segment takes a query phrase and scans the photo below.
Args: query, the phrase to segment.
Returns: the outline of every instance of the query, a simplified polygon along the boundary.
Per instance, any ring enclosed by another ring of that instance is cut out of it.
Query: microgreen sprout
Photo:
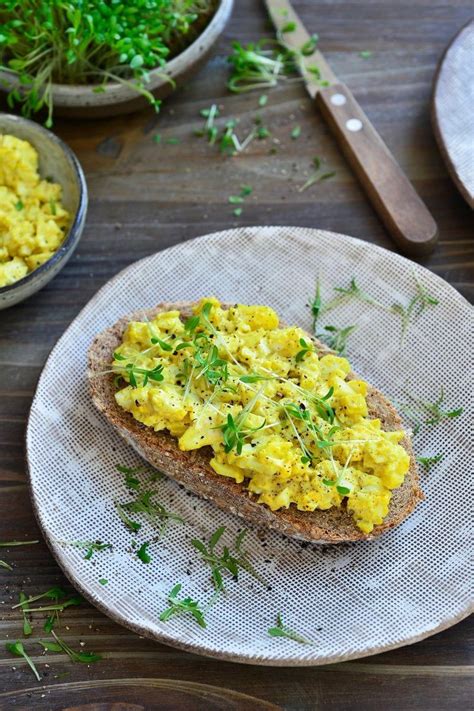
[[[294,127],[291,132],[291,138],[294,140],[298,139],[300,137],[301,133],[301,127],[298,125]]]
[[[131,468],[123,465],[115,465],[117,470],[125,476],[125,483],[128,488],[134,490],[138,490],[140,486],[140,481],[135,475],[143,471],[147,468],[144,466],[139,466]]]
[[[276,626],[272,627],[268,629],[268,634],[273,637],[284,637],[303,644],[312,644],[309,640],[304,637],[291,629],[283,623],[282,618],[280,612],[277,616]]]
[[[206,543],[198,539],[192,539],[191,543],[194,547],[202,555],[202,560],[210,566],[212,581],[216,591],[225,591],[223,573],[228,572],[236,582],[237,581],[240,569],[244,570],[260,581],[264,582],[248,560],[247,555],[242,549],[242,544],[247,530],[240,531],[231,550],[225,545],[220,552],[216,552],[216,547],[225,531],[227,527],[221,526],[211,535],[208,542]]]
[[[38,544],[40,540],[34,540],[32,541],[16,541],[4,542],[0,542],[0,548],[5,547],[15,547],[19,546],[28,545]]]
[[[149,553],[148,552],[148,548],[150,544],[150,542],[144,542],[140,547],[137,552],[137,556],[142,562],[147,564],[151,562],[151,557]]]
[[[104,543],[97,541],[75,541],[71,542],[68,542],[68,545],[78,548],[84,549],[85,551],[84,560],[90,560],[93,556],[95,552],[100,552],[106,550],[112,550],[112,544]]]
[[[322,303],[320,286],[320,282],[319,278],[316,282],[315,293],[313,298],[309,300],[309,305],[312,317],[312,332],[316,335],[316,328],[319,316],[321,312],[322,308]]]
[[[173,350],[173,346],[165,341],[154,335],[152,336],[151,336],[150,340],[153,345],[159,345],[162,350],[167,352],[171,352]]]
[[[114,371],[123,376],[128,376],[130,384],[133,388],[139,387],[138,380],[142,381],[140,386],[145,387],[149,380],[156,382],[160,382],[164,380],[163,369],[163,365],[159,364],[152,369],[141,368],[132,363],[128,362],[124,365],[119,365],[119,363],[128,359],[120,353],[114,352],[114,362],[113,367]]]
[[[306,57],[314,53],[317,47],[318,42],[319,38],[317,34],[312,34],[309,40],[303,44],[300,50],[301,54]]]
[[[27,634],[28,624],[29,620],[26,616],[33,612],[46,612],[50,613],[46,619],[43,628],[46,632],[50,632],[55,624],[59,619],[59,613],[64,611],[67,607],[80,605],[84,599],[79,595],[74,595],[67,599],[67,593],[63,589],[58,586],[54,586],[45,592],[38,595],[26,597],[24,593],[20,593],[20,602],[13,606],[12,609],[20,608],[24,618],[24,633]],[[31,604],[45,598],[52,601],[52,604],[36,607],[31,607]]]
[[[272,376],[264,376],[259,374],[249,373],[251,374],[240,376],[239,381],[243,383],[249,384],[258,382],[263,381],[273,380],[275,378]]]
[[[357,327],[357,325],[353,325],[342,328],[331,325],[326,325],[324,328],[325,333],[318,334],[318,338],[322,340],[325,344],[339,355],[344,355],[346,351],[348,338]]]
[[[304,360],[305,356],[309,353],[313,351],[313,349],[312,344],[308,344],[303,338],[300,338],[299,341],[300,346],[302,347],[300,351],[296,354],[295,359],[296,362],[298,363]]]
[[[207,135],[208,141],[212,146],[215,142],[218,135],[218,129],[215,125],[215,120],[220,114],[220,113],[216,104],[212,104],[208,109],[202,109],[200,113],[206,120],[204,128],[199,135]]]
[[[263,107],[267,104],[268,100],[268,96],[264,94],[262,94],[259,98],[259,103],[258,101],[259,107]]]
[[[0,560],[0,568],[7,569],[5,570],[13,571],[13,567],[6,562],[7,561]]]
[[[178,594],[180,593],[182,586],[181,584],[177,584],[172,589],[168,595],[167,599],[170,606],[162,612],[159,617],[160,621],[167,622],[173,615],[187,613],[192,616],[200,627],[205,628],[207,626],[204,618],[205,612],[197,601],[192,600],[189,596],[182,599],[178,599]]]
[[[149,521],[154,523],[158,520],[160,523],[160,535],[164,533],[168,522],[171,520],[181,523],[185,523],[182,517],[169,511],[161,503],[151,500],[156,493],[152,491],[147,491],[140,494],[137,499],[120,505],[122,512],[129,521],[126,525],[135,532],[140,528],[140,524],[128,518],[127,513],[140,514],[144,514]]]
[[[301,422],[306,430],[312,437],[316,446],[321,449],[326,449],[334,446],[333,434],[340,428],[337,426],[332,426],[326,435],[313,419],[310,409],[303,403],[285,403],[282,407],[286,416],[291,422],[302,451],[302,463],[309,463],[313,460],[310,452],[299,435],[295,422]],[[320,408],[317,414],[330,423],[334,422],[334,412],[327,402],[334,392],[331,389],[324,398],[319,401]]]
[[[446,410],[441,406],[444,404],[445,398],[444,388],[441,387],[440,393],[437,399],[433,402],[422,400],[409,395],[411,403],[407,404],[401,404],[400,409],[415,423],[414,430],[415,435],[419,430],[422,425],[436,425],[443,421],[461,416],[464,411],[463,407]]]
[[[271,134],[268,128],[264,126],[261,125],[257,127],[256,131],[256,135],[259,140],[263,140],[269,137]]]
[[[348,287],[334,287],[334,291],[340,295],[340,299],[343,300],[347,298],[354,298],[369,304],[384,307],[367,293],[360,288],[356,281],[355,277],[352,277]],[[337,296],[336,298],[328,303],[325,308],[325,312],[341,302]]]
[[[134,533],[138,532],[141,527],[141,523],[138,522],[132,519],[126,514],[122,504],[118,503],[119,502],[114,502],[115,507],[120,518],[127,528]]]
[[[346,496],[351,492],[352,488],[350,483],[346,481],[345,476],[347,472],[354,453],[353,444],[343,467],[338,470],[331,451],[330,459],[336,478],[334,479],[322,479],[325,485],[330,487],[335,486],[338,492],[342,496]]]
[[[23,635],[28,636],[32,634],[33,630],[30,617],[28,613],[22,608],[23,622]],[[22,590],[19,594],[19,605],[22,606],[26,603],[27,597]]]
[[[429,471],[432,467],[438,463],[443,460],[444,456],[445,455],[441,454],[430,456],[420,456],[415,459],[419,463]]]
[[[238,455],[241,455],[245,439],[264,427],[265,421],[259,426],[251,428],[244,428],[243,425],[245,421],[247,413],[245,413],[245,417],[241,416],[244,411],[242,409],[242,413],[234,419],[232,415],[228,412],[226,423],[220,426],[223,433],[224,443],[224,451],[227,453],[231,451],[235,448]]]
[[[283,33],[287,33],[295,31],[297,26],[295,22],[289,21],[291,22],[287,22],[281,29],[282,34]]]
[[[96,662],[102,660],[102,655],[93,652],[81,651],[78,652],[72,649],[64,640],[60,639],[54,631],[50,632],[56,642],[52,642],[48,640],[39,640],[39,644],[43,646],[43,650],[58,653],[65,652],[73,662],[87,664]]]
[[[258,42],[244,46],[237,42],[232,43],[232,54],[227,58],[231,66],[231,75],[227,85],[232,92],[239,93],[252,90],[270,88],[276,86],[278,82],[291,80],[291,75],[296,72],[296,68],[293,53],[272,40],[263,39]]]
[[[253,191],[252,186],[248,185],[242,185],[239,195],[231,195],[228,199],[229,203],[239,205],[244,203],[246,197],[248,197]],[[240,216],[242,213],[242,207],[238,207],[234,209],[233,214],[236,216]]]
[[[79,596],[75,596],[75,597],[60,603],[31,608],[22,608],[27,612],[58,612],[63,612],[67,608],[71,606],[76,606],[82,603],[82,598]]]
[[[369,50],[363,50],[359,52],[359,57],[366,59],[370,58],[373,54],[373,52]]]
[[[307,180],[298,190],[299,192],[303,192],[316,183],[327,180],[335,176],[337,174],[333,171],[325,172],[320,172],[322,161],[317,155],[313,160],[314,169],[315,171]]]
[[[24,658],[27,663],[30,667],[37,680],[37,681],[41,681],[41,677],[36,668],[36,667],[31,659],[25,651],[24,647],[21,641],[17,640],[16,642],[7,642],[5,646],[7,651],[16,656]]]
[[[58,586],[54,586],[45,592],[34,596],[31,596],[11,607],[15,609],[19,607],[23,607],[37,601],[45,598],[58,601],[62,597],[66,597],[68,593]]]
[[[402,324],[402,340],[405,335],[411,322],[424,312],[427,307],[439,305],[439,300],[430,294],[425,287],[413,273],[416,285],[416,293],[410,300],[407,305],[396,303],[392,305],[391,311],[400,316]]]

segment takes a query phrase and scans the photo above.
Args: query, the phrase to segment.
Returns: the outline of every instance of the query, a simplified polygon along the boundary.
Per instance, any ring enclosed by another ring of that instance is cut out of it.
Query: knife
[[[402,251],[412,256],[422,256],[431,253],[437,241],[438,235],[437,226],[432,216],[382,139],[365,114],[346,85],[337,78],[322,54],[316,47],[316,40],[310,36],[288,0],[265,0],[269,14],[276,28],[279,41],[289,49],[297,53],[299,67],[309,94],[313,98],[376,211],[394,240]]]

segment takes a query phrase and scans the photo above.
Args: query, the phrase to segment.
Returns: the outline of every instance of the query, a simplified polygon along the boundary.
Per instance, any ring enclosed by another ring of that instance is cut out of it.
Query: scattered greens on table
[[[243,209],[240,205],[244,203],[246,197],[247,197],[253,192],[253,188],[248,185],[241,185],[241,189],[239,195],[230,195],[228,199],[229,204],[238,205],[233,211],[234,216],[241,216]]]
[[[51,126],[54,106],[52,83],[76,85],[95,85],[95,92],[106,91],[107,82],[118,82],[129,86],[142,95],[158,110],[159,103],[147,88],[150,70],[164,66],[166,61],[192,42],[205,20],[211,16],[216,4],[213,0],[116,0],[110,3],[93,0],[2,0],[2,24],[0,36],[0,67],[14,73],[21,85],[21,90],[13,87],[8,96],[9,107],[20,103],[24,115],[29,116],[44,108],[47,112],[46,125]]]
[[[31,669],[37,680],[37,681],[41,681],[41,677],[29,655],[27,654],[21,641],[17,640],[16,642],[7,642],[5,645],[7,651],[16,656],[24,658],[27,663]]]
[[[295,80],[297,69],[293,53],[279,44],[276,40],[263,38],[257,42],[244,45],[236,41],[232,43],[232,52],[228,58],[228,62],[231,66],[231,75],[228,81],[227,86],[231,91],[237,93],[274,87],[281,81]]]
[[[102,656],[93,652],[83,651],[78,652],[72,649],[64,640],[60,639],[53,630],[51,633],[55,641],[52,642],[48,640],[39,640],[39,644],[43,647],[44,650],[56,653],[65,653],[70,657],[71,661],[78,663],[83,663],[87,664],[96,662],[101,660]]]

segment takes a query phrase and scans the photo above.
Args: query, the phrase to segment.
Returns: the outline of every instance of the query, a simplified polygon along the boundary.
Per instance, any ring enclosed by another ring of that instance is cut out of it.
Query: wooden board
[[[441,152],[451,175],[457,187],[470,206],[474,210],[474,18],[457,34],[448,48],[440,64],[435,81],[432,103],[432,118],[434,131]]]
[[[155,251],[199,235],[240,224],[290,224],[317,227],[353,235],[393,249],[392,244],[356,182],[310,99],[299,84],[281,86],[270,93],[266,108],[258,109],[258,94],[232,96],[225,91],[226,60],[231,39],[247,42],[268,34],[265,14],[255,0],[239,0],[217,55],[189,86],[172,97],[158,118],[149,110],[129,117],[91,123],[58,121],[54,129],[74,148],[87,173],[92,200],[85,232],[74,258],[48,287],[30,300],[0,314],[0,541],[40,537],[29,501],[23,446],[25,421],[38,375],[52,346],[95,291],[124,266]],[[162,678],[198,682],[240,691],[295,711],[321,708],[378,711],[389,699],[393,711],[467,708],[471,700],[474,622],[470,619],[422,643],[363,660],[316,669],[271,669],[219,662],[178,651],[137,637],[86,604],[69,610],[60,631],[75,649],[83,640],[85,648],[104,653],[104,660],[94,665],[73,665],[61,654],[45,660],[37,646],[35,656],[44,681],[39,686],[20,659],[11,657],[0,644],[0,709],[62,709],[87,703],[97,710],[100,699],[111,704],[111,696],[100,688],[108,680],[116,701],[130,704],[130,692],[123,692],[123,679],[148,680],[143,686]],[[430,128],[429,105],[433,73],[448,41],[472,14],[472,0],[415,0],[405,3],[361,1],[356,5],[299,0],[294,3],[306,25],[321,35],[321,46],[337,73],[349,86],[431,210],[440,228],[440,242],[433,256],[420,261],[458,288],[467,298],[474,299],[473,215],[453,184],[440,157]],[[19,589],[37,595],[55,584],[68,585],[43,542],[38,545],[0,552],[0,557],[13,564],[14,572],[0,571],[0,627],[3,640],[21,638],[21,618],[9,608],[17,601]],[[253,125],[252,119],[258,110],[272,133],[272,140],[254,142],[243,156],[227,160],[192,133],[203,124],[198,111],[216,100],[224,106],[222,116],[241,118],[239,132]],[[336,170],[336,176],[299,193],[312,168],[312,158],[319,154],[328,170]],[[238,219],[227,199],[247,183],[255,187],[248,198]],[[301,125],[301,138],[292,141],[289,134],[295,125]],[[362,50],[374,51],[368,60],[358,56]],[[178,144],[166,144],[166,138],[180,138]],[[160,144],[152,140],[157,132],[163,137]]]

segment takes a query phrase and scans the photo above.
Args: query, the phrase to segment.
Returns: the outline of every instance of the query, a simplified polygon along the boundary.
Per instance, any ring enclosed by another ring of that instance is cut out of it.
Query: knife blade
[[[282,45],[293,51],[308,92],[315,102],[376,211],[394,240],[405,253],[414,256],[426,255],[432,252],[437,242],[438,230],[435,221],[384,142],[363,111],[346,85],[339,80],[317,46],[317,36],[311,36],[288,0],[265,0],[266,7],[276,29],[277,36]]]

